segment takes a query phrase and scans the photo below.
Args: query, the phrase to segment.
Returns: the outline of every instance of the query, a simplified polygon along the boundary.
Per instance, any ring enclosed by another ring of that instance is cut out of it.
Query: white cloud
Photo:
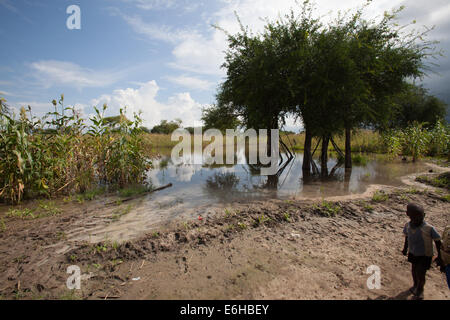
[[[144,125],[150,128],[156,125],[162,120],[173,120],[177,118],[182,119],[184,126],[193,126],[200,117],[202,105],[192,99],[189,93],[179,93],[172,96],[165,102],[161,102],[156,99],[160,88],[154,80],[143,84],[138,89],[129,88],[116,90],[110,95],[103,95],[97,99],[91,101],[92,105],[96,105],[100,106],[105,102],[109,107],[110,113],[117,114],[120,108],[127,107],[127,116],[130,117],[136,112],[143,111],[142,116],[144,121]]]
[[[138,8],[145,10],[162,9],[166,9],[174,7],[176,5],[176,1],[174,0],[126,0],[126,2],[130,2],[135,4]]]
[[[167,80],[180,86],[187,87],[185,88],[196,90],[201,90],[205,91],[211,89],[215,84],[215,83],[205,80],[194,77],[187,76],[185,75],[181,75],[183,76],[173,77],[166,77]]]
[[[192,29],[188,32],[173,29],[169,27],[145,23],[139,16],[130,17],[122,16],[130,24],[137,33],[146,35],[151,39],[163,40],[175,44],[172,52],[174,59],[169,65],[174,68],[199,74],[224,76],[226,72],[220,68],[224,61],[224,52],[227,48],[227,39],[223,31],[215,29],[210,25],[215,24],[233,34],[239,31],[239,26],[235,14],[237,13],[244,26],[250,26],[251,30],[255,32],[262,31],[265,24],[264,18],[275,19],[280,15],[287,14],[291,8],[299,8],[295,0],[222,0],[223,5],[221,9],[214,13],[203,13],[204,20],[202,30],[197,26],[197,31]],[[329,0],[318,0],[317,5],[317,14],[325,15],[331,12],[343,11],[355,8],[363,4],[362,0],[333,1]],[[384,11],[400,5],[403,0],[378,0],[370,6],[370,13],[381,15]],[[154,1],[149,1],[149,6]]]
[[[124,72],[105,72],[95,71],[87,68],[83,68],[75,63],[63,61],[49,60],[33,62],[30,66],[32,70],[32,74],[44,87],[48,88],[57,85],[68,85],[80,89],[87,87],[106,87],[118,81],[122,76]]]
[[[144,10],[153,10],[176,9],[177,11],[188,12],[192,12],[205,4],[199,0],[191,1],[193,0],[122,0],[122,1],[134,4],[137,8]]]
[[[190,34],[195,33],[195,31],[175,30],[171,27],[167,26],[148,23],[144,22],[140,16],[131,16],[120,14],[125,21],[131,26],[136,33],[144,35],[152,39],[161,40],[167,42],[176,43],[184,39],[188,38]]]

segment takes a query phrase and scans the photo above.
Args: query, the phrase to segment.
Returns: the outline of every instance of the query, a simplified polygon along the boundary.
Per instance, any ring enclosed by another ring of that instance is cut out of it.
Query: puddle
[[[170,160],[170,149],[157,160],[153,161],[154,167],[148,174],[149,181],[156,187],[173,183],[172,187],[143,197],[127,205],[123,205],[113,210],[128,210],[123,215],[110,209],[101,216],[121,215],[117,220],[107,218],[108,223],[101,223],[87,230],[74,233],[72,239],[94,242],[107,240],[116,241],[123,241],[153,230],[177,220],[181,222],[196,220],[200,214],[203,218],[219,209],[223,210],[233,202],[270,199],[290,199],[332,197],[362,194],[372,185],[403,186],[402,177],[429,169],[425,163],[405,163],[401,161],[389,162],[383,156],[367,155],[368,159],[366,165],[355,165],[350,172],[341,167],[336,169],[333,176],[325,179],[316,178],[305,181],[302,176],[302,166],[303,154],[298,153],[279,176],[270,178],[262,176],[246,163],[243,153],[237,153],[237,164],[229,166],[173,165]],[[329,171],[336,165],[337,159],[330,158],[328,165]]]

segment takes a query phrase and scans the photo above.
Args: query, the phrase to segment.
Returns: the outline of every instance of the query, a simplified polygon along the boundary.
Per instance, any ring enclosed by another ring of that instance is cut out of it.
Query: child
[[[425,214],[423,208],[416,204],[410,203],[407,207],[407,214],[410,220],[405,226],[403,232],[405,235],[405,241],[404,248],[402,252],[404,256],[408,255],[408,260],[412,265],[412,274],[414,286],[409,291],[418,299],[424,299],[424,289],[426,272],[431,266],[433,254],[433,239],[436,245],[438,253],[438,262],[441,258],[441,254],[440,250],[441,244],[440,237],[435,228],[424,221]]]

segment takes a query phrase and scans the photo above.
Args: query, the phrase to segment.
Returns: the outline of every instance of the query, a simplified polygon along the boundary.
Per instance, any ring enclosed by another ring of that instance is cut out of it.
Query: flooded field
[[[306,180],[302,175],[302,154],[298,153],[279,176],[268,177],[260,176],[258,170],[245,163],[243,155],[237,154],[237,164],[230,166],[172,165],[169,154],[162,155],[154,161],[154,168],[148,174],[149,182],[155,187],[163,186],[172,183],[172,187],[147,195],[122,206],[126,213],[107,225],[96,223],[87,231],[85,225],[70,233],[75,240],[101,241],[106,239],[123,241],[176,221],[183,223],[206,217],[217,212],[223,212],[234,203],[254,200],[277,199],[305,199],[352,195],[364,193],[370,185],[402,186],[401,178],[411,174],[427,171],[428,167],[422,162],[415,163],[398,161],[388,161],[383,156],[365,155],[367,162],[363,165],[355,165],[351,171],[347,171],[342,167],[336,168],[333,175],[326,178],[314,177]],[[117,208],[101,208],[102,216],[110,216],[115,214]],[[328,166],[330,171],[338,163],[336,159],[330,158]]]

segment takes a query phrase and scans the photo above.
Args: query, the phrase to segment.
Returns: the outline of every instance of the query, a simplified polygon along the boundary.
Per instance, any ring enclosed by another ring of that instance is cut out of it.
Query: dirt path
[[[29,221],[6,221],[8,229],[0,234],[0,294],[3,298],[98,299],[340,299],[409,299],[406,290],[411,286],[410,265],[400,253],[403,244],[402,227],[408,221],[404,212],[407,202],[414,201],[423,205],[427,213],[426,220],[441,232],[450,218],[450,204],[444,199],[442,191],[421,191],[405,188],[392,188],[384,195],[380,193],[376,201],[367,193],[363,199],[349,199],[332,202],[298,200],[239,203],[210,217],[184,224],[169,226],[165,229],[125,243],[66,243],[60,234],[78,224],[94,220],[82,205],[58,216]],[[441,273],[434,266],[427,275],[425,299],[450,299],[450,292]],[[68,265],[79,265],[83,274],[80,291],[71,292],[66,288],[67,270]],[[381,273],[381,290],[368,290],[366,283],[367,279],[366,268],[372,265],[380,266]],[[97,214],[96,219],[106,219],[104,214]]]

